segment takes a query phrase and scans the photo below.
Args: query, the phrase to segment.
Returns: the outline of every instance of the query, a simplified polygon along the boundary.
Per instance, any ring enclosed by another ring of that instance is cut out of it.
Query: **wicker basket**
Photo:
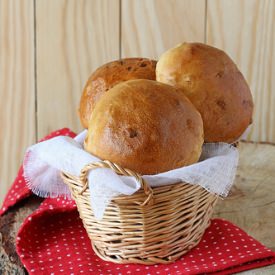
[[[72,196],[76,200],[77,207],[86,230],[92,242],[93,248],[96,254],[104,260],[119,263],[135,263],[148,265],[159,263],[167,264],[176,260],[182,255],[198,244],[205,230],[209,225],[214,206],[217,200],[217,196],[211,194],[199,186],[182,183],[158,187],[151,189],[139,175],[127,169],[124,169],[108,161],[103,161],[93,164],[87,165],[82,171],[80,177],[75,177],[68,174],[62,174],[63,179],[70,189]],[[90,194],[87,179],[88,170],[100,167],[107,167],[113,169],[117,174],[134,176],[141,183],[142,189],[130,196],[121,195],[112,200],[106,209],[102,220],[96,220],[90,205]]]

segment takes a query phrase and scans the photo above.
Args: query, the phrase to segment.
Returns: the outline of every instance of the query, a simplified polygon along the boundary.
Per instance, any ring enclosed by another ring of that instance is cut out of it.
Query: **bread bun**
[[[88,122],[95,105],[104,93],[110,89],[115,85],[123,81],[134,79],[148,79],[155,80],[155,75],[156,61],[144,58],[126,58],[122,59],[108,63],[98,68],[89,78],[84,88],[81,99],[80,103],[79,114],[81,122],[84,128],[88,128]]]
[[[107,92],[97,104],[91,116],[89,123],[88,133],[84,144],[85,150],[102,159],[107,159],[122,166],[133,170],[141,174],[154,174],[177,168],[197,162],[200,156],[203,142],[203,125],[201,117],[199,113],[188,99],[174,87],[154,81],[148,80],[132,80],[118,84]]]
[[[200,112],[204,123],[204,134],[206,142],[232,142],[238,139],[252,121],[253,104],[252,97],[249,87],[243,76],[237,67],[226,53],[216,48],[200,43],[184,43],[174,48],[169,50],[163,54],[157,64],[156,73],[157,80],[161,82],[182,88],[185,94]]]

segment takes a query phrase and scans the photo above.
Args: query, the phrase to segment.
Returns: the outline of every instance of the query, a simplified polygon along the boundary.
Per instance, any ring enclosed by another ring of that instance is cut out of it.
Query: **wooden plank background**
[[[0,1],[0,124],[1,128],[0,139],[0,204],[4,196],[16,175],[23,155],[27,145],[34,143],[36,139],[35,112],[35,103],[36,99],[35,94],[34,45],[34,7],[32,1],[26,0],[19,1],[13,0]]]
[[[163,51],[183,41],[196,41],[205,42],[223,49],[232,57],[243,73],[251,87],[255,103],[254,123],[248,138],[249,140],[275,142],[275,29],[275,0],[119,0],[0,0],[0,124],[1,128],[0,141],[0,204],[16,174],[26,148],[49,132],[58,128],[69,127],[77,132],[81,130],[77,110],[82,89],[88,76],[95,68],[108,61],[124,57],[143,56],[157,59]]]

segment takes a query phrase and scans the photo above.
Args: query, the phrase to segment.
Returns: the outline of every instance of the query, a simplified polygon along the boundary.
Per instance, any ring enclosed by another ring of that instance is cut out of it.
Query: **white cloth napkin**
[[[86,165],[101,160],[84,150],[82,145],[86,134],[86,130],[73,139],[65,136],[60,136],[34,145],[28,148],[25,157],[23,164],[24,168],[24,176],[30,189],[39,196],[46,197],[54,197],[61,196],[70,197],[70,193],[68,187],[63,182],[60,176],[61,171],[77,176],[80,174],[82,168]],[[226,197],[233,183],[236,171],[238,160],[238,151],[235,147],[225,143],[209,143],[203,145],[203,151],[199,162],[195,164],[155,175],[144,175],[143,177],[151,187],[177,183],[181,181],[192,184],[200,185],[210,192],[223,197]],[[102,219],[106,207],[112,198],[121,194],[127,195],[131,195],[140,189],[140,185],[133,177],[125,176],[118,176],[115,172],[110,169],[104,168],[99,168],[90,171],[88,176],[89,186],[91,197],[91,206],[97,219]]]

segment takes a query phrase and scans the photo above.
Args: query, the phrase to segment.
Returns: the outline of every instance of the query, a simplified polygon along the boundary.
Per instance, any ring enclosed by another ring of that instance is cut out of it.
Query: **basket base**
[[[103,260],[119,264],[140,264],[145,265],[166,264],[170,264],[174,262],[180,258],[182,256],[188,252],[193,248],[198,245],[200,241],[202,238],[203,234],[201,234],[201,236],[186,248],[171,256],[163,258],[157,257],[143,258],[139,257],[139,258],[135,257],[131,258],[129,257],[126,259],[119,256],[114,256],[116,255],[110,256],[105,254],[103,250],[99,249],[92,241],[92,247],[96,255]],[[209,227],[210,223],[209,223],[207,227]]]

